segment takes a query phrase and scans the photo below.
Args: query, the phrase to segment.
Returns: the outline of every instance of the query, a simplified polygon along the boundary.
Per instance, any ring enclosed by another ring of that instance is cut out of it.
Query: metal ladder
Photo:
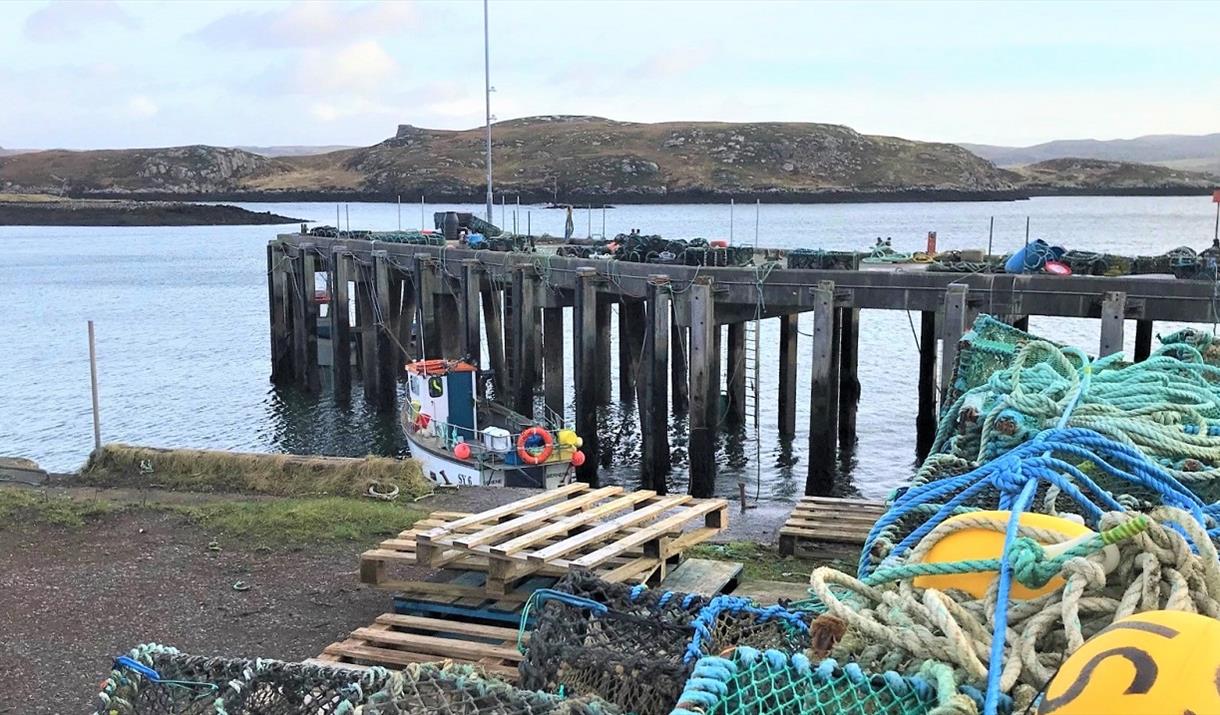
[[[745,399],[746,417],[753,431],[753,439],[755,451],[754,459],[756,470],[756,492],[754,496],[756,503],[760,497],[761,487],[761,448],[760,425],[760,382],[761,362],[760,358],[761,344],[761,327],[760,320],[756,319],[744,323],[746,349],[745,353],[746,391]],[[745,491],[743,486],[742,495],[744,500]]]

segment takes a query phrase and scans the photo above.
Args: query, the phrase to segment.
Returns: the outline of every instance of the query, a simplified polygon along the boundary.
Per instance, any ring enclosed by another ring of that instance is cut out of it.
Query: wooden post
[[[290,380],[294,374],[291,320],[288,298],[288,288],[291,278],[283,245],[275,240],[267,245],[267,264],[270,331],[271,381],[277,384]]]
[[[597,416],[599,379],[596,373],[597,363],[597,304],[596,269],[589,267],[577,269],[574,305],[574,352],[576,431],[583,440],[583,450],[586,456],[585,462],[577,469],[577,479],[595,486],[598,482],[598,467],[600,459]]]
[[[728,324],[727,382],[728,390],[728,415],[730,420],[737,424],[744,423],[746,412],[746,367],[745,322],[737,322]]]
[[[597,394],[598,404],[609,404],[611,393],[610,325],[611,305],[609,301],[599,299],[596,310],[597,384]]]
[[[347,254],[347,248],[340,246],[332,246],[330,269],[331,294],[330,299],[330,329],[332,352],[332,370],[335,396],[337,401],[344,402],[350,399],[351,385],[351,339],[349,289],[352,270],[351,259]]]
[[[296,306],[294,313],[294,340],[296,347],[297,375],[301,387],[310,392],[320,391],[320,371],[317,355],[317,325],[318,307],[315,285],[316,262],[315,245],[311,243],[303,243],[298,246],[298,252],[295,260]]]
[[[396,320],[390,299],[390,281],[388,255],[386,251],[372,251],[373,263],[373,287],[376,310],[373,332],[375,337],[374,343],[375,357],[369,373],[376,375],[373,388],[373,403],[378,410],[384,412],[393,411],[396,405],[396,399],[399,352],[392,335]]]
[[[675,314],[671,311],[670,355],[671,363],[671,389],[672,409],[675,414],[684,414],[688,411],[689,403],[689,386],[687,374],[687,347],[689,343],[689,333],[687,329],[678,325]]]
[[[413,267],[416,304],[419,317],[417,335],[417,352],[420,358],[429,359],[442,357],[442,348],[436,309],[436,277],[431,256],[415,254]]]
[[[718,417],[719,388],[715,356],[718,330],[715,320],[710,278],[698,278],[690,285],[689,294],[691,321],[689,347],[690,411],[689,418],[688,459],[690,472],[689,493],[698,498],[712,497],[714,491],[716,474],[715,439]]]
[[[796,430],[797,367],[799,331],[799,313],[780,316],[779,373],[778,433],[784,437],[794,437]]]
[[[670,312],[669,277],[662,275],[653,275],[649,277],[643,352],[640,376],[640,405],[642,448],[641,473],[641,488],[654,490],[660,495],[667,494],[666,478],[669,472],[670,455],[668,433],[667,381],[669,376],[668,362],[670,329]]]
[[[505,401],[509,393],[509,382],[506,368],[503,338],[503,331],[501,327],[502,307],[500,300],[500,291],[493,285],[481,293],[481,298],[485,328],[485,335],[488,348],[490,365],[493,375],[493,381],[497,398]]]
[[[940,398],[943,403],[952,390],[953,371],[955,367],[958,347],[962,336],[967,331],[967,303],[968,285],[954,283],[947,286],[944,301],[942,333],[942,353],[940,369]]]
[[[838,432],[840,449],[849,452],[854,450],[856,439],[857,410],[862,389],[858,377],[858,346],[860,309],[845,307],[838,308],[839,330],[839,405]]]
[[[463,341],[461,326],[461,306],[458,296],[450,292],[441,291],[436,297],[434,304],[437,315],[437,332],[440,337],[440,355],[446,359],[457,359],[463,355],[462,345]],[[449,285],[448,280],[438,277],[445,286]]]
[[[565,416],[564,353],[564,320],[562,307],[550,307],[542,309],[544,362],[543,367],[544,402],[548,410],[561,418]]]
[[[1102,303],[1100,343],[1098,357],[1105,357],[1112,354],[1122,352],[1124,345],[1124,333],[1126,292],[1111,291],[1104,294]]]
[[[100,451],[102,446],[100,419],[99,394],[94,320],[87,320],[87,329],[91,386],[91,400],[94,442],[95,452]]]
[[[405,378],[407,362],[416,358],[419,348],[414,335],[415,324],[418,318],[417,299],[418,292],[415,286],[414,265],[409,274],[399,270],[395,271],[399,294],[396,298],[392,296],[391,301],[397,300],[396,317],[394,332],[399,353],[397,368],[397,375]]]
[[[480,319],[481,275],[480,262],[476,259],[465,259],[462,263],[462,339],[461,354],[477,369],[481,367],[481,323]]]
[[[620,376],[619,385],[621,402],[635,402],[637,397],[637,381],[641,373],[642,356],[647,326],[646,307],[644,302],[624,299],[619,305],[620,345]]]
[[[936,315],[934,311],[921,311],[920,352],[918,383],[918,409],[916,425],[916,448],[917,462],[922,463],[929,453],[934,442],[938,419],[937,412],[938,395],[936,385],[937,349]]]
[[[513,297],[515,277],[509,271],[509,277],[505,280],[502,295],[503,323],[503,342],[505,359],[504,364],[504,379],[506,402],[511,402],[512,398],[511,394],[516,366],[516,337],[515,328],[516,322]]]
[[[1147,360],[1151,353],[1151,346],[1154,329],[1154,321],[1150,320],[1140,319],[1136,321],[1136,330],[1134,360],[1140,362]]]
[[[830,281],[820,281],[814,291],[814,324],[811,366],[811,394],[808,471],[805,492],[806,496],[825,496],[831,493],[834,481],[837,437],[838,401],[838,355],[836,351],[837,336],[835,329],[834,284]]]
[[[536,274],[532,265],[522,265],[514,268],[513,297],[515,325],[513,331],[518,338],[514,341],[515,354],[513,362],[515,366],[513,374],[513,397],[512,404],[515,411],[532,419],[534,412],[534,390],[537,383],[536,366],[536,357],[530,353],[534,344],[532,337],[537,331],[535,302],[536,290]]]

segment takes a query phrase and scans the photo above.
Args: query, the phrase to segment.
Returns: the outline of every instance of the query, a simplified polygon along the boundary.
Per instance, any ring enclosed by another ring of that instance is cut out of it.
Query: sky
[[[1127,138],[1147,134],[1220,132],[1220,67],[1215,60],[1215,39],[1220,36],[1220,2],[891,3],[740,0],[490,0],[492,112],[499,120],[546,114],[588,114],[629,121],[793,121],[844,124],[862,132],[926,140],[1021,145],[1066,138]],[[482,5],[478,0],[374,2],[126,2],[0,2],[0,146],[12,148],[109,148],[180,145],[369,145],[392,135],[399,123],[450,130],[481,126],[484,120]]]

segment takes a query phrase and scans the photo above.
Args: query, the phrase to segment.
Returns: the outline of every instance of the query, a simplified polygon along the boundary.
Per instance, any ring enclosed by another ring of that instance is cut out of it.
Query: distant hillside
[[[291,145],[275,146],[239,146],[234,148],[251,153],[269,157],[300,156],[310,156],[329,153],[346,149],[358,148],[350,145],[329,145],[313,146]]]
[[[1023,185],[1036,194],[1089,194],[1206,193],[1217,184],[1215,177],[1198,172],[1183,171],[1155,165],[1088,159],[1065,158],[1049,160],[1019,167],[1015,170],[1024,178]]]
[[[6,156],[10,156],[29,152],[35,150],[23,149],[8,149],[4,147],[0,146],[0,157]]]
[[[965,143],[959,144],[972,152],[1001,166],[1015,166],[1062,158],[1080,158],[1157,164],[1174,168],[1220,174],[1220,133],[1204,135],[1151,135],[1125,140],[1058,140],[1026,147],[1013,147]]]
[[[757,198],[772,202],[1012,199],[1026,197],[1033,191],[1104,193],[1111,187],[1122,193],[1199,192],[1201,178],[1182,172],[1168,174],[1130,169],[1084,171],[1076,165],[1052,165],[1020,173],[1000,168],[958,146],[860,134],[847,127],[829,124],[680,122],[642,124],[579,116],[549,116],[500,122],[493,127],[496,190],[525,201],[694,202]],[[434,201],[481,201],[485,191],[483,128],[460,131],[431,130],[401,124],[395,136],[371,147],[342,149],[321,154],[268,156],[241,149],[203,146],[77,152],[57,150],[0,157],[0,193],[61,193],[76,197],[124,197],[211,200],[385,200],[421,194]]]

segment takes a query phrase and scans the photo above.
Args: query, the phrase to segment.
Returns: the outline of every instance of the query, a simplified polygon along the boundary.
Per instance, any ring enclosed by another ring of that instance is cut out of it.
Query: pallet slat
[[[886,510],[885,503],[856,499],[838,499],[823,497],[804,497],[794,508],[788,520],[779,531],[779,552],[786,556],[795,554],[797,541],[858,545],[862,546],[876,521]]]

